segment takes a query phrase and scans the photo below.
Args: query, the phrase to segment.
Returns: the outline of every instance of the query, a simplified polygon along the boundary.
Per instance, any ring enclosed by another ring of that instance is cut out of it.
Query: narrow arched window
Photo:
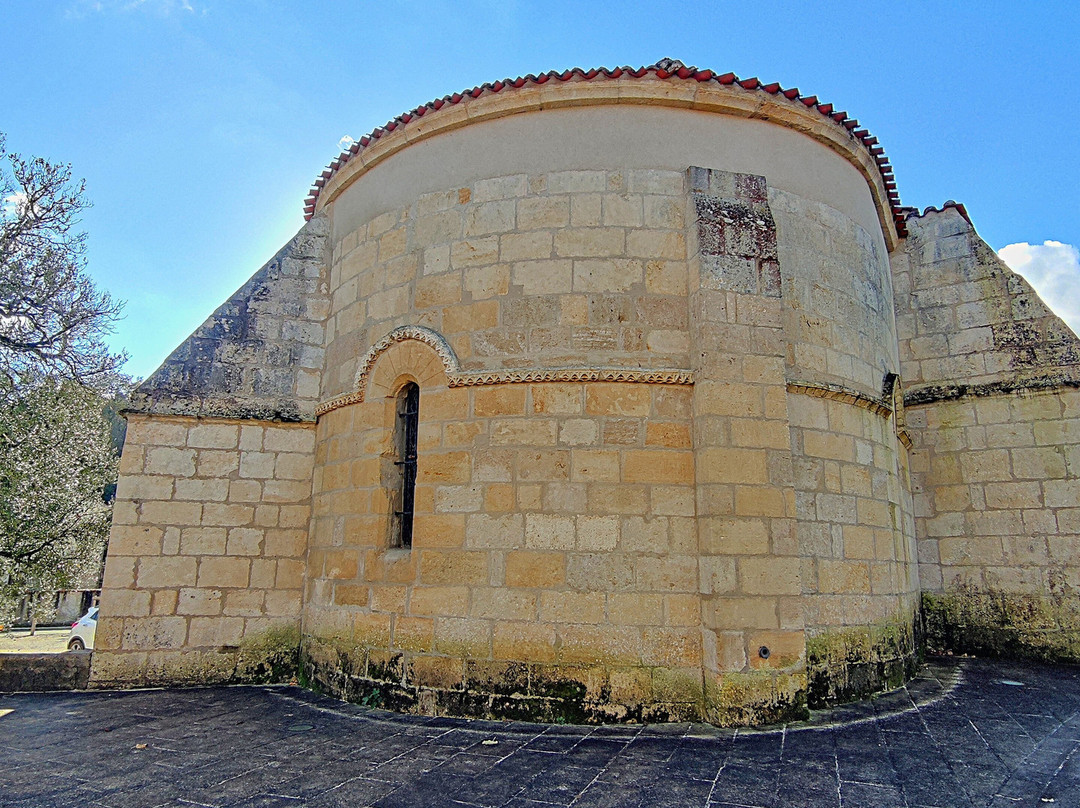
[[[394,443],[397,457],[396,464],[399,468],[400,489],[396,498],[397,507],[394,511],[394,528],[392,532],[392,545],[409,549],[412,544],[415,491],[417,468],[417,453],[419,398],[420,391],[417,384],[411,382],[404,385],[397,395]]]

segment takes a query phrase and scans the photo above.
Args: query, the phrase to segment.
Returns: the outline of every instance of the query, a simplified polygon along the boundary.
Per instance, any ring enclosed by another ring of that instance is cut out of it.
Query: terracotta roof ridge
[[[714,81],[724,86],[737,85],[748,91],[757,91],[799,102],[833,121],[866,147],[879,170],[897,231],[901,235],[905,234],[909,209],[901,206],[892,167],[877,139],[844,111],[836,110],[833,104],[820,101],[817,96],[801,94],[798,88],[785,88],[777,82],[764,84],[756,77],[742,79],[732,72],[718,74],[713,71],[686,65],[679,60],[665,56],[652,65],[636,68],[628,67],[582,69],[577,67],[561,71],[552,70],[538,75],[532,74],[490,82],[436,99],[398,116],[355,141],[324,169],[314,182],[304,205],[305,220],[309,220],[314,214],[322,189],[340,168],[374,141],[433,111],[490,93],[497,93],[530,85],[540,85],[550,82],[591,81],[601,78],[615,79],[625,76],[640,78],[650,75],[663,80],[673,79],[703,82]],[[953,203],[961,211],[964,206]]]
[[[906,218],[921,218],[932,213],[939,213],[944,212],[949,209],[954,209],[971,225],[971,220],[964,204],[951,200],[947,200],[940,209],[934,206],[928,206],[921,211],[916,207],[908,207],[900,209]]]

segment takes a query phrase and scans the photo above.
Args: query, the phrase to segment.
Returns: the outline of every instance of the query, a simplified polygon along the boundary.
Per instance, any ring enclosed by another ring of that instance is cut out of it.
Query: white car
[[[98,607],[92,607],[77,622],[73,623],[69,635],[67,645],[68,651],[93,650],[98,612]]]

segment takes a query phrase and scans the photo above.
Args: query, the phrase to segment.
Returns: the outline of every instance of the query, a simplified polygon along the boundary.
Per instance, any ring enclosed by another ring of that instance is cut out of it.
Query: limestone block
[[[239,428],[234,425],[218,423],[209,423],[193,425],[188,432],[187,445],[194,448],[233,449],[237,447],[239,436]]]
[[[629,450],[623,453],[622,478],[627,483],[654,483],[672,485],[692,485],[694,481],[694,468],[695,462],[694,453],[687,451]]]
[[[662,559],[643,558],[635,563],[635,579],[642,590],[667,593],[672,592],[681,592],[685,593],[697,591],[699,581],[698,558],[689,556],[677,556],[673,555]]]
[[[549,588],[563,585],[566,579],[566,556],[562,553],[519,550],[507,552],[505,581],[507,586],[529,588]]]
[[[177,615],[195,615],[206,616],[222,614],[222,591],[215,589],[185,588],[179,590],[176,611]]]
[[[520,548],[524,546],[524,516],[518,512],[498,516],[487,514],[469,514],[466,529],[466,542],[468,546],[480,548],[501,548],[505,549]]]
[[[284,559],[279,559],[276,564],[276,575],[273,586],[280,590],[287,589],[299,590],[303,587],[305,567],[304,562],[300,560]],[[251,576],[254,577],[254,562]]]
[[[198,454],[196,472],[199,477],[208,478],[227,478],[231,474],[239,469],[240,454],[234,451],[201,450]],[[261,444],[261,429],[259,435]]]
[[[219,617],[195,617],[191,619],[185,646],[194,648],[203,647],[238,646],[244,634],[244,619],[237,617]]]
[[[577,515],[575,524],[576,546],[578,550],[589,552],[600,552],[614,550],[619,543],[620,529],[619,517],[613,516],[597,516]]]
[[[570,212],[570,202],[569,197],[563,196],[526,197],[517,201],[517,230],[532,230],[564,227],[568,225]]]
[[[504,295],[508,292],[510,280],[510,267],[503,265],[471,267],[465,269],[463,285],[465,290],[470,293],[474,300],[480,300]]]
[[[291,503],[302,502],[310,496],[311,486],[309,480],[268,480],[263,485],[263,500],[270,503]]]
[[[151,557],[144,557],[140,560],[136,582],[138,587],[142,589],[150,589],[170,587],[194,586],[196,581],[196,559],[188,557]]]
[[[467,585],[481,585],[487,582],[488,577],[487,554],[483,552],[471,551],[445,551],[425,550],[420,553],[420,579],[424,584]]]
[[[219,502],[226,500],[229,496],[229,485],[227,481],[212,479],[177,479],[175,482],[174,499],[200,502],[204,501]]]
[[[163,617],[129,618],[124,619],[121,641],[121,648],[125,650],[146,651],[168,649],[179,649],[184,645],[187,634],[187,620],[182,617]]]
[[[211,527],[219,526],[224,527],[247,525],[251,522],[254,514],[254,508],[248,505],[207,503],[202,507],[202,520],[196,524]]]
[[[150,616],[151,596],[150,592],[127,589],[112,589],[107,594],[103,593],[102,602],[102,608],[108,607],[107,615],[114,618],[145,617]]]
[[[605,622],[605,596],[601,593],[590,593],[555,591],[543,591],[540,596],[539,614],[540,620],[561,625],[577,623],[599,624]]]
[[[191,477],[195,472],[195,454],[193,450],[164,447],[149,447],[146,451],[145,469],[148,474],[157,474],[175,477]]]
[[[543,550],[566,550],[573,549],[575,545],[575,525],[573,517],[550,514],[525,514],[525,546],[530,549]]]
[[[537,593],[511,589],[489,588],[477,588],[473,593],[470,616],[477,618],[491,619],[507,621],[520,620],[532,620],[537,616],[538,597]]]
[[[398,615],[394,620],[393,647],[406,651],[422,652],[431,650],[433,646],[434,628],[434,621],[428,618],[412,617]]]
[[[466,240],[454,242],[451,246],[451,266],[455,269],[466,269],[489,265],[497,262],[499,258],[499,238],[495,236],[475,237]],[[443,289],[443,296],[448,297],[452,295],[452,278]]]
[[[464,616],[468,614],[469,591],[465,586],[418,586],[413,587],[409,599],[409,611],[412,616]]]
[[[314,451],[315,443],[315,435],[314,430],[307,428],[266,428],[263,440],[263,449],[268,452],[291,452],[309,454]],[[258,450],[259,446],[247,446],[241,445],[242,449]],[[249,427],[244,427],[245,437]]]
[[[276,459],[276,454],[269,452],[259,452],[245,451],[240,454],[239,468],[241,476],[245,478],[260,479],[269,479],[274,477],[274,466]]]
[[[565,258],[592,258],[621,256],[626,254],[627,235],[625,229],[610,227],[592,227],[586,228],[576,227],[559,231],[555,234],[554,247],[556,255]],[[642,254],[634,252],[632,256]]]
[[[573,261],[573,289],[577,292],[626,292],[636,285],[643,283],[644,277],[643,263],[639,260],[616,258],[614,259],[581,259]]]
[[[558,638],[554,627],[548,624],[540,624],[532,622],[499,622],[495,624],[493,635],[493,658],[498,659],[514,660],[527,659],[537,662],[554,662],[558,655],[557,646]]]
[[[664,624],[664,609],[665,597],[659,594],[637,593],[608,593],[607,598],[607,619],[614,624],[621,625],[659,626]]]
[[[236,588],[248,586],[251,566],[251,562],[245,558],[217,557],[204,557],[198,561],[198,586],[209,588]],[[173,560],[190,562],[193,570],[195,559],[179,558]]]
[[[156,555],[161,552],[163,532],[161,528],[145,525],[125,525],[115,524],[110,532],[109,557]]]

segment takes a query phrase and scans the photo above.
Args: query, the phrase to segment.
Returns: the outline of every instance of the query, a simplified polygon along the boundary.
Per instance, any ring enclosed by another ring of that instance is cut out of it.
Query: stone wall
[[[796,509],[799,520],[799,548],[803,563],[803,607],[806,612],[810,700],[815,706],[853,699],[872,691],[896,686],[911,674],[917,657],[916,619],[919,586],[906,450],[896,437],[894,415],[863,399],[855,403],[823,397],[818,389],[792,394],[789,400],[795,471]]]
[[[907,451],[899,437],[889,381],[900,371],[890,266],[880,231],[871,230],[831,206],[776,189],[769,196],[777,218],[779,259],[782,268],[788,391],[799,553],[802,560],[802,604],[806,621],[809,700],[814,707],[896,685],[913,669],[916,653],[914,629],[918,587],[912,504],[908,488]]]
[[[130,405],[134,411],[170,415],[301,422],[314,420],[324,356],[324,324],[329,305],[325,253],[329,221],[323,216],[312,219],[299,232],[181,344],[147,380],[132,393]]]
[[[913,532],[888,407],[878,401],[884,371],[897,365],[882,243],[839,214],[779,192],[783,218],[774,223],[766,178],[705,169],[677,172],[629,169],[504,176],[421,198],[406,209],[380,215],[350,234],[335,233],[327,376],[320,420],[305,627],[308,675],[335,692],[417,709],[442,708],[484,714],[625,716],[706,715],[721,723],[746,723],[799,714],[805,708],[807,615],[815,632],[859,627],[888,664],[911,659],[914,574]],[[420,453],[414,550],[388,548],[393,394],[409,379],[421,384]],[[788,407],[792,372],[863,390],[876,412],[833,401],[823,426],[811,411],[796,444],[822,466],[798,515]],[[787,337],[806,287],[847,290],[839,268],[848,254],[857,258],[866,288],[795,334],[800,347],[820,343],[793,371]],[[838,554],[818,570],[812,537],[843,530],[848,502],[890,538]],[[818,265],[825,247],[808,234],[839,223],[831,237],[846,250],[828,273]],[[830,658],[816,674],[850,683],[843,665]],[[842,430],[847,456],[824,439],[831,428]],[[880,674],[849,688],[860,693],[885,685]],[[822,592],[833,599],[807,609],[808,599]]]
[[[694,467],[689,435],[690,391],[686,386],[634,383],[510,383],[450,388],[435,350],[414,340],[395,344],[379,357],[362,403],[337,408],[320,418],[305,625],[304,650],[309,678],[341,696],[412,710],[444,710],[473,715],[582,720],[697,716],[701,692],[697,540],[694,519]],[[412,550],[390,548],[387,489],[394,415],[393,395],[405,377],[420,383],[420,430],[415,526]]]
[[[1024,279],[1013,273],[976,234],[963,210],[954,206],[908,219],[910,235],[905,250],[894,255],[898,319],[904,365],[906,416],[913,444],[912,467],[921,580],[929,643],[936,649],[1080,660],[1080,609],[1077,605],[1080,481],[1080,340],[1045,306]]]
[[[380,215],[351,233],[336,233],[330,282],[332,300],[323,395],[327,399],[354,391],[359,360],[371,345],[400,325],[422,325],[446,338],[465,372],[540,367],[594,368],[600,356],[604,367],[686,368],[689,342],[687,330],[684,172],[630,171],[574,171],[490,178],[460,188],[424,195],[407,207]]]
[[[278,680],[295,672],[310,505],[314,426],[130,414],[105,570],[91,680],[91,687]]]
[[[979,239],[958,206],[911,218],[900,242],[871,142],[791,99],[757,100],[743,85],[609,82],[540,86],[433,109],[407,130],[394,125],[323,177],[315,218],[185,342],[135,394],[108,561],[93,685],[262,680],[291,674],[303,643],[301,678],[345,697],[414,711],[571,720],[702,718],[731,725],[781,719],[900,682],[916,659],[919,577],[932,642],[965,650],[1012,646],[1041,657],[1076,658],[1079,341]],[[393,547],[395,394],[409,381],[421,388],[413,547]]]
[[[1069,390],[966,398],[908,409],[914,441],[914,484],[920,506],[918,525],[920,568],[932,648],[965,652],[1001,654],[1074,661],[1080,660],[1080,390]]]
[[[912,403],[935,401],[969,393],[1055,387],[1067,382],[1080,386],[1080,341],[1062,320],[1050,311],[1026,281],[1007,267],[981,238],[956,206],[910,218],[904,248],[893,255],[902,370],[907,400]]]

